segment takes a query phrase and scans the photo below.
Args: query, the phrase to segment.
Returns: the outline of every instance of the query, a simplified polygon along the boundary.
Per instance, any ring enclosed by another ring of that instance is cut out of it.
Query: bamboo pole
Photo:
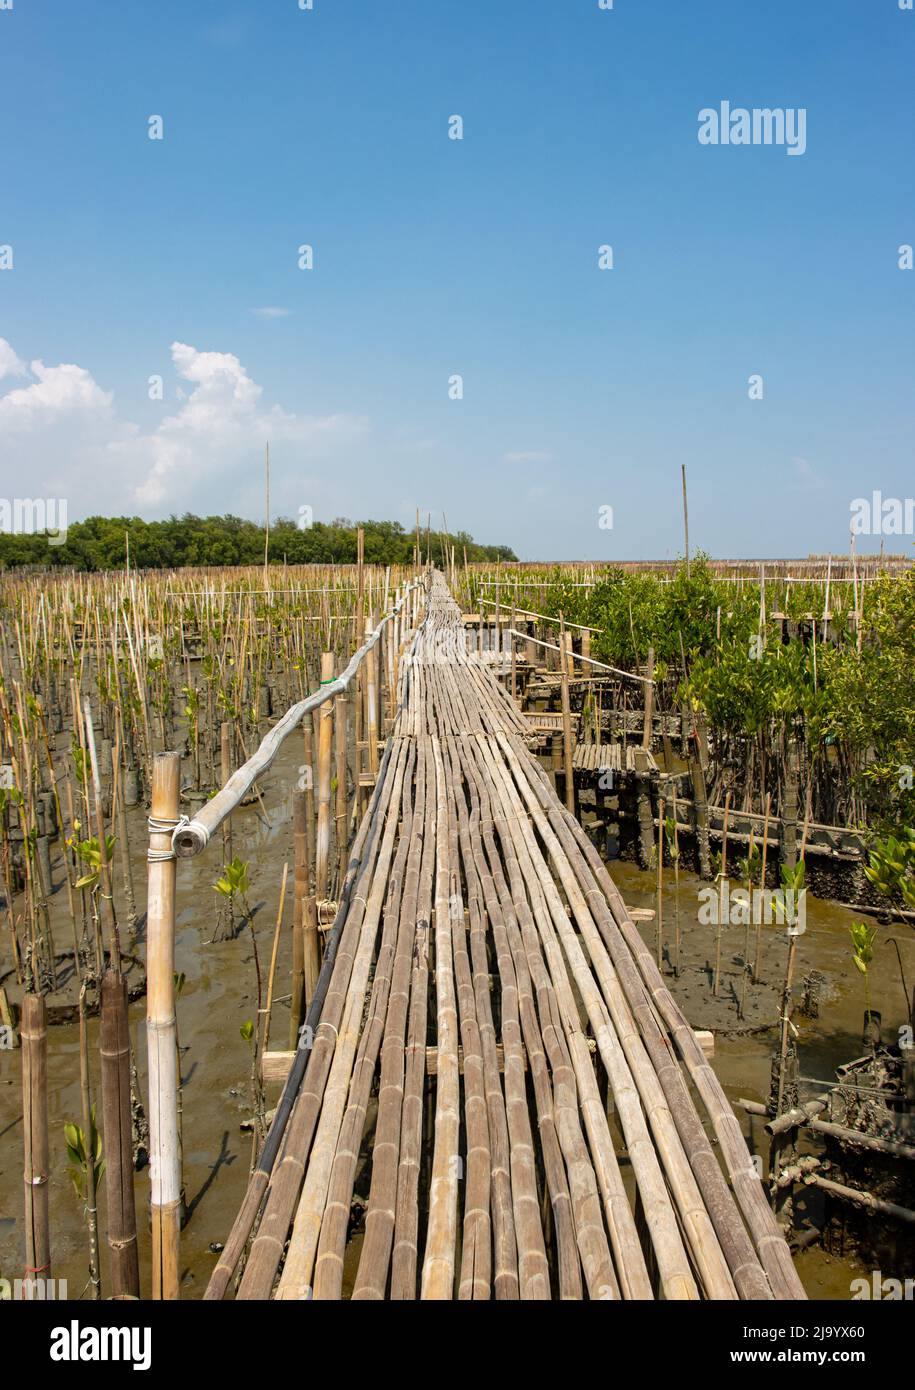
[[[338,695],[334,702],[335,772],[335,844],[337,862],[336,881],[338,891],[345,878],[348,853],[348,805],[347,786],[348,774],[347,745],[349,701],[345,695]],[[390,688],[393,696],[393,682]]]
[[[48,1177],[47,1019],[45,999],[42,995],[27,993],[22,1000],[20,1033],[22,1057],[25,1208],[24,1217],[25,1249],[25,1279],[49,1280],[51,1272]]]
[[[307,824],[306,797],[304,789],[298,786],[292,793],[293,817],[294,882],[291,997],[290,1008],[290,1048],[295,1049],[298,1043],[299,1030],[305,1011],[305,901],[310,893],[310,881]]]
[[[365,668],[366,675],[365,684],[365,698],[366,708],[365,735],[368,742],[368,767],[373,779],[377,777],[379,765],[378,740],[378,730],[377,683],[375,652],[373,647],[366,653]],[[367,619],[365,635],[367,640],[371,637],[373,621],[371,617]]]
[[[126,981],[120,973],[110,969],[103,976],[101,988],[100,1045],[102,1115],[106,1165],[105,1170],[106,1201],[112,1296],[139,1297],[140,1288],[133,1172],[133,1155],[130,1083],[130,1040]]]
[[[561,695],[563,730],[563,750],[566,806],[571,814],[575,814],[575,794],[569,685],[569,664],[567,650],[567,637],[562,613],[560,612],[561,633],[560,637],[561,659]]]
[[[642,746],[645,749],[650,749],[652,740],[653,724],[654,682],[655,653],[654,647],[650,645],[648,655],[647,675],[648,679],[645,684],[645,697]]]
[[[331,814],[331,760],[333,737],[333,702],[327,701],[315,714],[317,749],[316,790],[317,823],[316,828],[315,871],[315,892],[319,901],[326,900],[328,891],[330,852]],[[334,658],[332,652],[323,652],[321,659],[321,684],[326,685],[333,681]]]
[[[659,971],[663,969],[663,875],[664,853],[664,836],[665,824],[664,819],[665,801],[662,795],[659,800],[658,821],[658,849],[657,884],[656,941],[656,958]]]
[[[174,968],[176,864],[171,837],[178,820],[180,782],[180,753],[167,752],[156,755],[153,765],[148,874],[147,955],[147,1037],[148,1043],[152,1248],[152,1298],[172,1301],[179,1297],[179,1259],[181,1180],[178,1127],[178,1105]]]
[[[88,1042],[85,996],[87,986],[83,982],[79,995],[79,1033],[81,1110],[86,1156],[86,1215],[89,1249],[89,1282],[93,1301],[100,1299],[101,1291],[99,1264],[97,1195],[97,1173],[92,1135],[93,1126],[90,1086]]]

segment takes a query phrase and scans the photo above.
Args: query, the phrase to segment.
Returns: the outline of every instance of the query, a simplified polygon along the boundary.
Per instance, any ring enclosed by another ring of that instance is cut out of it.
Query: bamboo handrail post
[[[179,818],[180,753],[166,751],[154,757],[148,859],[147,995],[152,1249],[152,1298],[171,1301],[179,1298],[179,1251],[181,1184],[178,1126],[178,1089],[174,973],[176,865],[171,836]]]
[[[345,876],[348,848],[347,813],[347,745],[349,701],[344,693],[336,697],[334,703],[335,759],[336,788],[335,793],[335,836],[337,860],[337,886],[342,885]],[[393,701],[393,681],[390,686]]]
[[[317,775],[316,804],[317,814],[315,848],[315,891],[318,899],[323,901],[327,898],[330,852],[331,787],[331,756],[333,733],[333,703],[329,701],[323,704],[315,715],[317,742]],[[321,682],[326,685],[333,681],[334,658],[332,652],[323,652],[321,660]]]
[[[379,765],[378,744],[378,720],[375,653],[373,648],[367,652],[365,662],[366,676],[365,685],[366,707],[366,718],[365,731],[368,744],[368,769],[373,778],[377,777]],[[365,635],[367,640],[371,635],[372,627],[372,619],[368,618]]]

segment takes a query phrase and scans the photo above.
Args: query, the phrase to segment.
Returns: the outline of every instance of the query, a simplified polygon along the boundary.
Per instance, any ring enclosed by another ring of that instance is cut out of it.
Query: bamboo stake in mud
[[[263,1065],[263,1055],[269,1046],[271,1020],[278,949],[284,911],[288,873],[288,862],[284,862],[280,893],[268,976],[267,993],[263,1019],[263,1033],[259,1056],[261,1068],[261,1085],[263,1085],[262,1069]]]
[[[674,862],[675,892],[675,951],[674,972],[675,978],[680,978],[681,968],[680,950],[681,944],[679,883],[679,860],[680,856],[678,836],[678,821],[676,789],[675,781],[672,803],[673,829],[673,845],[672,850]]]
[[[755,952],[752,979],[753,984],[759,983],[760,973],[760,962],[762,915],[762,907],[765,902],[765,896],[769,825],[771,802],[771,793],[767,793],[765,807],[763,842],[761,862],[760,883],[760,910],[756,924]]]
[[[101,787],[90,704],[87,698],[84,707],[86,739],[90,757],[96,830],[99,849],[99,885],[98,894],[100,917],[108,932],[111,969],[120,974],[120,940],[114,908],[111,869],[108,857],[106,836],[102,806]]]
[[[653,723],[654,681],[655,656],[654,647],[650,645],[648,655],[647,675],[648,679],[645,685],[645,696],[642,747],[649,750],[651,746]]]
[[[299,1030],[304,1013],[305,966],[304,923],[304,904],[310,890],[310,873],[308,845],[306,799],[304,790],[300,787],[293,791],[294,898],[293,907],[292,976],[290,1015],[290,1049],[296,1049]]]
[[[130,858],[130,845],[121,771],[119,747],[116,745],[112,752],[113,796],[116,802],[116,814],[122,871],[124,896],[127,907],[128,935],[128,949],[132,949],[135,943],[137,918],[132,869]]]
[[[659,800],[658,823],[658,857],[657,880],[657,906],[656,959],[659,971],[663,969],[663,875],[665,823],[664,819],[665,801],[663,796]]]
[[[314,715],[317,727],[317,814],[315,864],[315,890],[318,900],[327,899],[330,849],[331,793],[331,758],[333,731],[333,701],[327,700]],[[321,662],[321,684],[329,684],[334,678],[334,661],[332,652],[323,652]]]
[[[89,1249],[89,1278],[92,1299],[97,1301],[101,1297],[99,1266],[97,1196],[97,1173],[92,1135],[92,1112],[90,1088],[87,1024],[85,1001],[86,986],[83,982],[79,995],[79,1030],[81,1105],[83,1130],[85,1138],[86,1166],[86,1213]]]
[[[713,987],[713,994],[715,998],[719,997],[722,934],[727,914],[727,846],[728,824],[731,793],[728,789],[725,797],[721,866],[719,877],[719,885],[716,936],[716,954]]]
[[[26,1262],[24,1273],[27,1280],[49,1279],[51,1266],[48,1201],[47,1020],[45,997],[35,994],[26,994],[22,1001],[20,1038],[22,1054],[25,1210],[24,1221]]]
[[[180,782],[180,753],[167,751],[154,757],[148,862],[147,1001],[152,1243],[152,1298],[172,1301],[179,1297],[179,1250],[181,1183],[179,1148],[176,1033],[174,971],[176,863],[171,834],[178,821]]]
[[[140,1291],[133,1171],[132,1121],[130,1083],[130,1048],[127,985],[121,973],[108,969],[101,982],[100,1041],[102,1116],[106,1163],[105,1171],[106,1197],[112,1292],[113,1296],[139,1297]]]
[[[510,646],[511,694],[513,702],[517,700],[517,682],[516,659],[516,649],[514,631],[516,623],[515,616],[515,611],[513,606],[511,614],[511,629],[509,637]]]
[[[337,860],[336,890],[338,894],[345,877],[348,851],[347,802],[347,743],[349,702],[345,694],[336,696],[334,703],[335,759],[335,837]],[[392,701],[395,687],[392,679],[390,686]]]

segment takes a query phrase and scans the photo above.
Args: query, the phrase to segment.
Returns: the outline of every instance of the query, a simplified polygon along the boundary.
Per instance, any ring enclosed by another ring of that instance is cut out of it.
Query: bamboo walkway
[[[275,1122],[282,1136],[257,1170],[206,1297],[223,1297],[259,1214],[236,1295],[243,1299],[414,1299],[801,1298],[805,1297],[729,1103],[593,847],[524,743],[531,729],[491,670],[465,643],[463,618],[439,574],[431,575],[426,616],[400,666],[397,718],[350,861],[306,1056],[294,1069]],[[362,1242],[348,1240],[356,1179],[367,1202]]]

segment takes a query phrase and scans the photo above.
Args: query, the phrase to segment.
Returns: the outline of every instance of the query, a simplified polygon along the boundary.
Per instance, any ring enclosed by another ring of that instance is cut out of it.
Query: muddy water
[[[217,894],[211,889],[223,862],[219,836],[202,857],[179,864],[176,969],[187,977],[177,1011],[182,1052],[184,1161],[188,1220],[182,1239],[183,1297],[201,1297],[216,1258],[210,1244],[224,1241],[243,1196],[249,1170],[252,1138],[239,1127],[250,1114],[250,1048],[239,1032],[257,1008],[250,932],[215,943]],[[798,1019],[801,1076],[830,1081],[835,1066],[859,1055],[863,1001],[860,978],[850,962],[848,927],[854,915],[831,904],[808,900],[806,933],[800,938],[796,981],[815,968],[827,975],[817,1020]],[[83,1294],[87,1279],[83,1217],[68,1176],[62,1124],[80,1118],[78,1032],[72,1024],[49,1029],[50,1187],[53,1275],[67,1280],[71,1297]],[[263,973],[268,965],[284,858],[291,860],[290,792],[301,762],[299,742],[293,737],[260,785],[271,825],[255,803],[233,817],[234,852],[250,862],[251,903]],[[714,928],[698,925],[698,879],[683,872],[679,898],[683,1004],[692,1023],[732,1031],[741,1027],[729,981],[739,981],[744,928],[728,928],[722,942],[722,1000],[712,1000],[708,968],[715,956]],[[20,1053],[0,1051],[0,1274],[15,1278],[22,1266],[22,1126]],[[714,1065],[730,1099],[766,1100],[774,1029],[717,1038]],[[873,1003],[883,1013],[884,1038],[889,1041],[905,1018],[904,998],[893,948],[878,943],[872,968]],[[865,1271],[813,1249],[798,1256],[798,1266],[811,1297],[848,1300],[850,1280]],[[754,1004],[763,1021],[774,1020],[786,949],[784,934],[764,928],[761,973],[764,983]],[[288,1047],[291,902],[288,897],[277,971],[271,1046]],[[655,907],[655,879],[618,860],[610,868],[629,906]],[[135,1177],[143,1291],[149,1293],[148,1173]],[[145,900],[145,812],[130,812],[130,833],[138,906]],[[143,1000],[130,1007],[142,1095],[146,1094]],[[674,926],[673,875],[669,870],[664,881],[664,940],[668,949]],[[58,942],[70,938],[65,893],[59,889],[52,902]],[[878,942],[895,933],[915,978],[911,931],[898,927],[881,930]],[[762,1122],[738,1110],[752,1149],[763,1152]],[[656,926],[648,921],[639,928],[654,948]],[[97,1058],[97,1022],[89,1032],[93,1059]],[[107,1257],[102,1247],[103,1294],[107,1286]],[[104,1189],[99,1198],[101,1229],[105,1228]],[[119,878],[114,889],[124,921]],[[97,1095],[98,1073],[93,1060],[93,1088]],[[141,919],[139,951],[146,945]]]
[[[178,863],[176,970],[187,976],[178,1005],[179,1042],[182,1054],[184,1171],[188,1219],[182,1239],[183,1297],[201,1297],[216,1257],[209,1244],[225,1240],[247,1184],[252,1138],[239,1127],[252,1113],[250,1086],[251,1052],[239,1029],[256,1014],[256,983],[250,930],[231,940],[214,941],[218,897],[212,887],[224,863],[220,833],[200,858]],[[249,862],[253,913],[262,975],[267,978],[284,858],[289,859],[290,875],[277,969],[270,1047],[288,1048],[291,957],[291,820],[287,809],[301,760],[301,745],[293,736],[259,785],[273,824],[267,825],[257,803],[233,815],[233,852]],[[86,1244],[81,1208],[68,1176],[63,1123],[80,1120],[78,1027],[65,1025],[49,1028],[48,1067],[51,1158],[50,1189],[53,1276],[67,1279],[70,1296],[80,1296],[87,1282]],[[0,1274],[18,1277],[23,1263],[21,1053],[0,1051]],[[145,955],[145,876],[146,812],[130,811],[129,833],[137,906],[141,916],[137,954]],[[135,1175],[142,1293],[149,1294],[148,1170]],[[131,1005],[130,1016],[141,1091],[146,1098],[145,1000]],[[63,944],[71,935],[64,888],[53,899],[55,939]],[[98,1093],[98,1024],[90,1021],[94,1100]],[[115,895],[121,922],[126,920],[119,873],[115,877]],[[104,1181],[99,1196],[101,1229],[105,1228]],[[102,1249],[103,1295],[107,1286],[107,1257]]]
[[[772,1049],[778,1046],[777,1019],[787,956],[785,931],[763,926],[761,935],[760,988],[748,991],[747,1019],[738,1018],[735,995],[739,998],[745,931],[742,926],[730,926],[722,934],[720,999],[714,999],[711,984],[716,953],[715,927],[699,922],[699,890],[709,886],[692,874],[680,873],[681,986],[671,976],[675,920],[673,871],[665,871],[663,894],[663,951],[666,979],[694,1027],[712,1027],[716,1033],[714,1068],[740,1120],[751,1151],[769,1158],[763,1118],[750,1116],[737,1104],[739,1097],[764,1103],[768,1100]],[[802,1101],[822,1093],[835,1078],[834,1068],[863,1054],[861,1039],[864,1008],[862,980],[851,960],[849,929],[855,913],[807,894],[806,929],[797,941],[793,1021],[797,1029]],[[892,1043],[909,1017],[895,950],[886,940],[893,935],[898,941],[909,982],[915,974],[915,935],[904,924],[879,928],[871,973],[872,1007],[882,1013],[883,1042]],[[817,1246],[800,1253],[795,1262],[811,1299],[850,1299],[850,1280],[871,1272],[850,1258],[838,1260]],[[655,908],[655,877],[627,862],[615,861],[608,866],[629,906]],[[797,1009],[800,982],[812,969],[824,974],[817,1018],[805,1018]],[[644,941],[657,950],[656,923],[639,923]],[[760,1029],[766,1010],[771,1026]]]

